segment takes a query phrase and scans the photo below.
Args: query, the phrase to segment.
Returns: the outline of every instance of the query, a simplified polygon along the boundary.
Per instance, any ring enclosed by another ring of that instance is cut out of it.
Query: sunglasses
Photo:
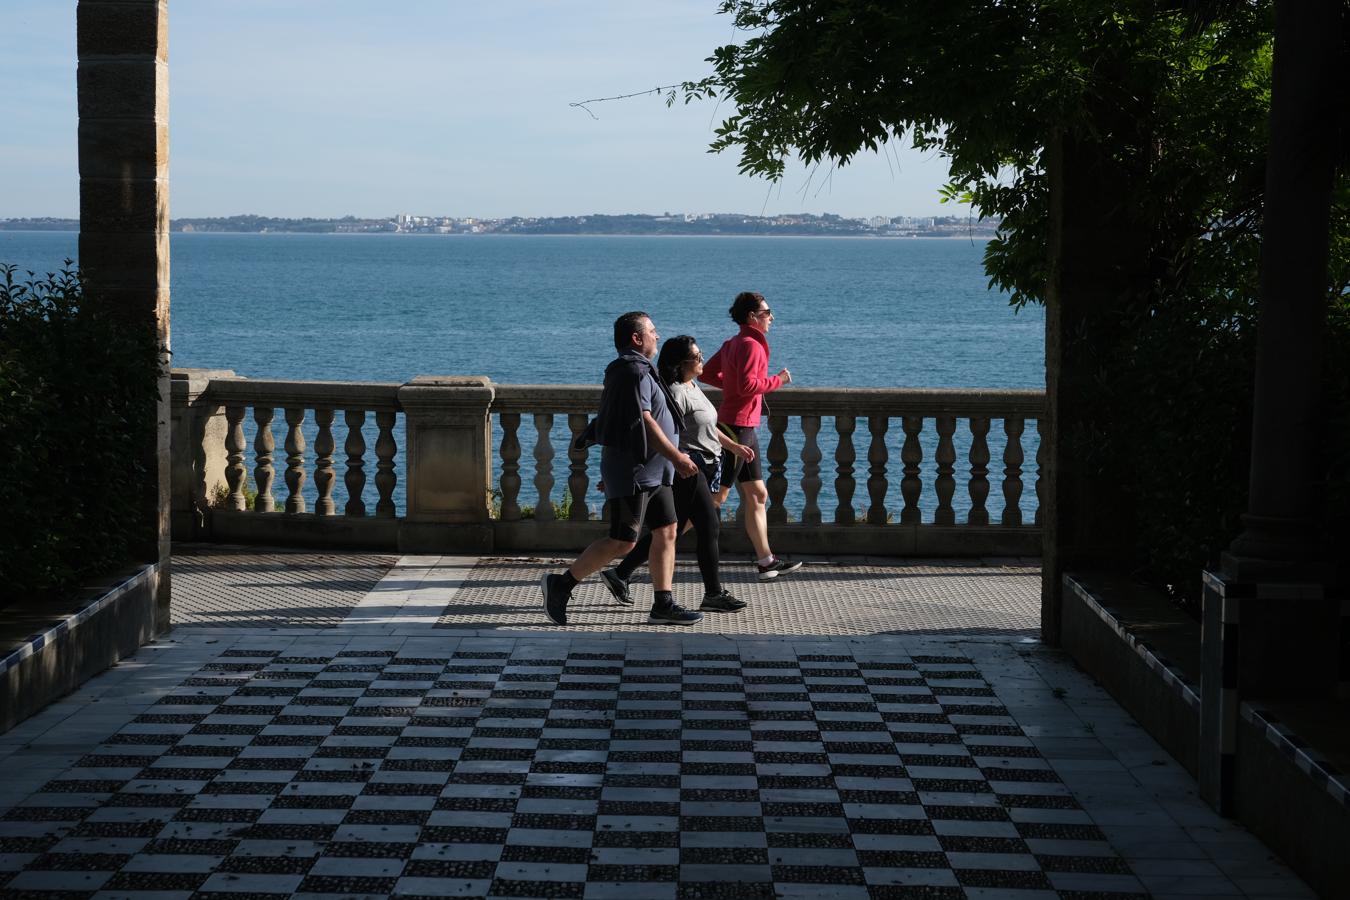
[[[760,309],[755,310],[752,314],[762,316],[772,316],[772,309],[766,306]]]

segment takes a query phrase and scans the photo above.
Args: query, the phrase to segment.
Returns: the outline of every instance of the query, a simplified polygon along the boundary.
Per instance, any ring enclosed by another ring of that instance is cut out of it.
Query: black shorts
[[[732,432],[736,441],[754,450],[754,459],[747,463],[728,451],[723,452],[720,487],[730,487],[733,482],[763,481],[760,447],[757,428],[750,426],[732,426],[719,423],[718,427]]]
[[[614,539],[634,543],[638,541],[644,526],[651,530],[677,522],[674,500],[671,486],[663,485],[658,487],[643,489],[633,495],[608,500],[610,525],[609,536]]]

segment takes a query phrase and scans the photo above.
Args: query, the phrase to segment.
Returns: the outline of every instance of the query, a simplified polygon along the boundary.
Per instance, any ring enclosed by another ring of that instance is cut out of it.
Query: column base
[[[1350,638],[1350,610],[1339,592],[1315,580],[1238,579],[1225,572],[1204,572],[1202,627],[1202,672],[1199,779],[1202,796],[1223,815],[1232,815],[1235,780],[1237,719],[1240,701],[1254,698],[1329,697],[1344,689],[1347,677],[1347,642]]]

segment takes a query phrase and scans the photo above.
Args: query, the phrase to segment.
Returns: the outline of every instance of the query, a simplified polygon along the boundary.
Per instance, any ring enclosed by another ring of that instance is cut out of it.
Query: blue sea
[[[620,313],[637,308],[649,312],[662,335],[693,334],[708,355],[735,330],[726,310],[741,289],[762,292],[774,311],[771,368],[789,367],[798,386],[1037,388],[1044,387],[1044,317],[1039,307],[1015,313],[982,272],[983,240],[816,238],[218,234],[172,235],[172,345],[174,366],[230,369],[253,378],[405,381],[415,375],[481,374],[501,383],[596,383],[613,353],[611,323]],[[0,232],[0,261],[43,274],[77,253],[76,233]],[[833,437],[821,430],[826,482],[821,507],[831,511]],[[529,502],[532,438],[522,425],[522,502]],[[862,427],[855,439],[860,455],[858,503],[865,498],[866,433]],[[1002,449],[997,426],[990,438],[996,473]],[[892,426],[892,469],[898,468],[898,426]],[[1029,464],[1034,458],[1034,428],[1024,440]],[[558,491],[565,482],[564,464],[557,469]],[[794,489],[788,509],[801,503]],[[795,461],[799,442],[788,441]],[[566,446],[560,429],[554,446]]]

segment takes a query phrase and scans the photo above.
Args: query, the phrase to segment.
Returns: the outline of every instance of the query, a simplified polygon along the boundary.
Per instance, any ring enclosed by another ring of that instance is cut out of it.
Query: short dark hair
[[[689,360],[692,347],[696,344],[695,338],[689,335],[679,335],[668,339],[663,344],[657,359],[656,367],[662,381],[669,385],[680,382],[680,367]]]
[[[623,314],[616,319],[613,328],[615,349],[621,352],[631,347],[631,337],[644,332],[641,323],[643,319],[650,319],[647,313],[640,311],[632,311]]]
[[[750,314],[766,301],[761,293],[745,291],[738,294],[729,310],[730,317],[738,324],[746,324]]]

